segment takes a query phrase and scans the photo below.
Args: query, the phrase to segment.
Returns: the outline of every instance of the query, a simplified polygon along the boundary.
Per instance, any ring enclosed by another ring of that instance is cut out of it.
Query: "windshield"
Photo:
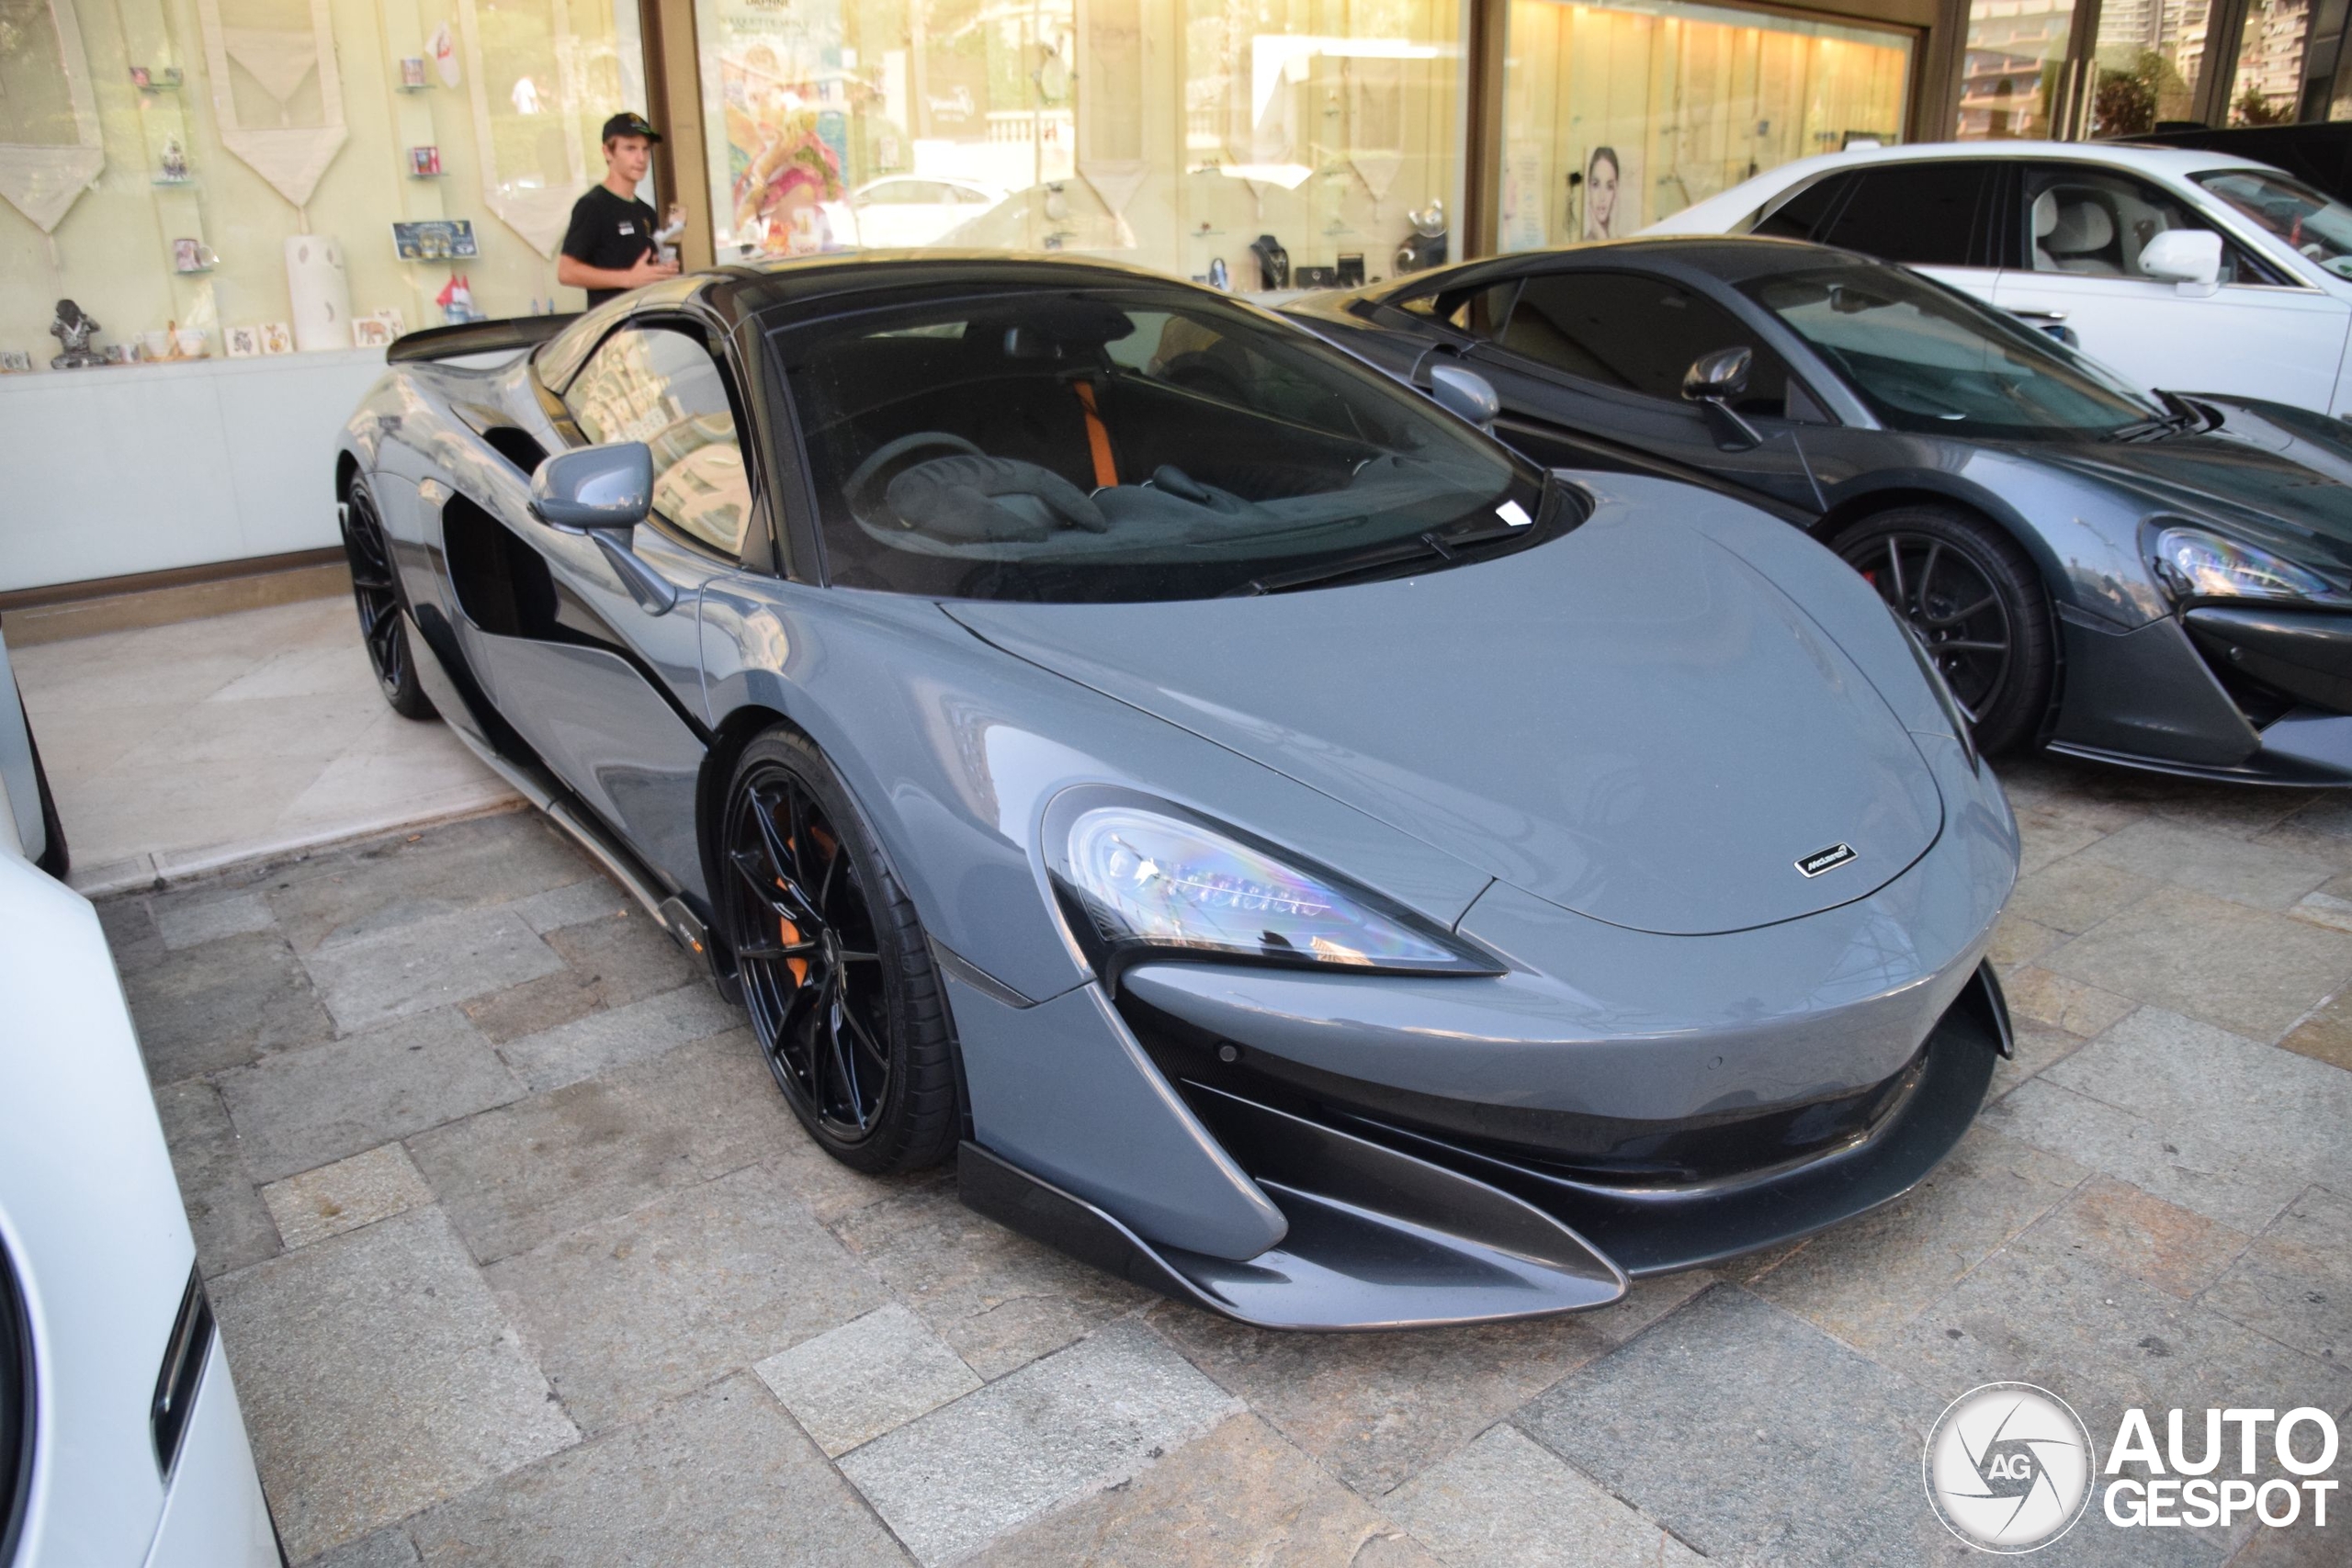
[[[2295,249],[2298,253],[2339,276],[2352,277],[2352,209],[2287,176],[2261,170],[2243,169],[2192,176],[2197,184]]]
[[[1750,281],[1740,287],[1831,362],[1884,424],[1898,430],[1998,439],[2056,439],[2110,434],[2165,416],[2154,401],[2039,332],[1894,267],[1839,267],[1781,274]]]
[[[1542,475],[1414,394],[1305,334],[1192,291],[1147,288],[1022,289],[849,316],[775,334],[804,436],[830,581],[844,585],[944,597],[1079,601],[1182,599],[1318,581],[1368,552],[1434,568],[1538,536]]]

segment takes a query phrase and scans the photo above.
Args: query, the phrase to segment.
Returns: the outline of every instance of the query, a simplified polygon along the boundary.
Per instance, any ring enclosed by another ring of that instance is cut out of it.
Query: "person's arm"
[[[559,285],[591,289],[629,289],[678,274],[677,265],[658,261],[650,246],[630,267],[621,269],[593,266],[567,253],[558,257],[557,280]]]

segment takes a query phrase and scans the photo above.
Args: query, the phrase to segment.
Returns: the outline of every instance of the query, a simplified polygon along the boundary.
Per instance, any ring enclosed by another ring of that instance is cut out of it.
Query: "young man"
[[[658,225],[652,209],[633,194],[647,170],[651,145],[662,139],[649,122],[634,112],[613,115],[602,130],[607,176],[576,202],[558,262],[557,279],[560,285],[585,288],[590,308],[601,304],[624,291],[678,273],[677,265],[660,260],[653,235]]]

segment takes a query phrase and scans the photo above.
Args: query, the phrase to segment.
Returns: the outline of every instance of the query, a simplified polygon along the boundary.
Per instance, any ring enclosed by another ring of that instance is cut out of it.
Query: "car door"
[[[740,442],[739,400],[701,332],[687,321],[637,321],[614,332],[585,362],[560,396],[581,445],[642,440],[653,453],[652,512],[622,544],[534,524],[521,557],[502,538],[469,543],[447,526],[450,563],[499,710],[554,773],[675,886],[702,895],[704,879],[694,831],[695,792],[709,734],[700,676],[698,604],[702,585],[734,558],[752,510],[751,476]]]
[[[1538,266],[1524,271],[1506,313],[1468,350],[1467,362],[1493,383],[1505,411],[1498,433],[1541,462],[1558,467],[1581,466],[1582,436],[1593,436],[1718,477],[1784,502],[1817,510],[1819,499],[1795,436],[1791,409],[1809,413],[1815,400],[1760,335],[1729,310],[1690,287],[1657,275],[1625,268]],[[1701,406],[1681,397],[1682,380],[1694,360],[1710,352],[1746,345],[1754,355],[1747,390],[1735,406],[1763,439],[1752,448],[1725,450]]]
[[[2148,277],[2139,267],[2148,241],[2169,230],[2211,231],[2215,228],[2184,198],[2132,174],[2086,164],[2027,164],[2016,192],[2019,256],[2001,275],[1995,303],[2032,321],[2064,322],[2083,352],[2143,387],[2252,396],[2326,411],[2334,395],[2351,307],[2315,289],[2299,287],[2224,236],[2221,286],[2211,291]]]

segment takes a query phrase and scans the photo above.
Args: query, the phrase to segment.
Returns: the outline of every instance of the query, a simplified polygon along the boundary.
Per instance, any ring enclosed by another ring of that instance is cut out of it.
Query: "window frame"
[[[666,540],[714,562],[757,570],[769,570],[753,559],[754,553],[766,554],[765,542],[771,536],[766,498],[771,491],[755,449],[761,446],[737,370],[724,346],[725,340],[708,323],[689,313],[658,310],[624,316],[580,358],[561,394],[538,383],[565,415],[558,430],[576,447],[591,445],[571,412],[567,395],[594,360],[625,333],[639,331],[671,332],[689,338],[713,361],[735,425],[737,447],[742,460],[750,494],[742,534],[731,551],[703,538],[649,507],[644,522]]]
[[[2058,156],[2007,159],[2009,185],[2000,209],[2005,226],[2006,266],[2035,279],[2098,276],[2043,271],[2034,266],[2028,190],[2035,174],[2092,175],[2136,184],[2188,212],[2222,239],[2226,249],[2277,280],[2228,280],[2219,285],[2222,289],[2242,288],[2320,294],[2325,291],[2295,276],[2252,244],[2233,218],[2212,209],[2221,203],[2185,178],[2180,188],[2136,167]],[[2169,289],[2177,286],[2143,276],[2120,276],[2107,280]]]
[[[1525,295],[1525,285],[1537,277],[1600,274],[1633,276],[1675,288],[1721,311],[1781,364],[1786,386],[1793,386],[1825,417],[1821,423],[1797,419],[1788,413],[1788,400],[1784,390],[1781,412],[1775,413],[1743,413],[1743,418],[1776,420],[1788,424],[1825,423],[1831,428],[1843,423],[1831,401],[1821,395],[1773,329],[1750,318],[1741,300],[1728,301],[1713,290],[1682,276],[1619,262],[1609,265],[1562,265],[1556,259],[1549,265],[1537,264],[1505,279],[1518,286],[1499,330],[1505,330]],[[1655,395],[1635,388],[1611,386],[1555,367],[1506,345],[1498,339],[1464,334],[1481,346],[1532,372],[1569,381],[1588,394],[1628,401],[1644,408],[1671,407],[1702,418],[1698,405],[1687,399]]]

